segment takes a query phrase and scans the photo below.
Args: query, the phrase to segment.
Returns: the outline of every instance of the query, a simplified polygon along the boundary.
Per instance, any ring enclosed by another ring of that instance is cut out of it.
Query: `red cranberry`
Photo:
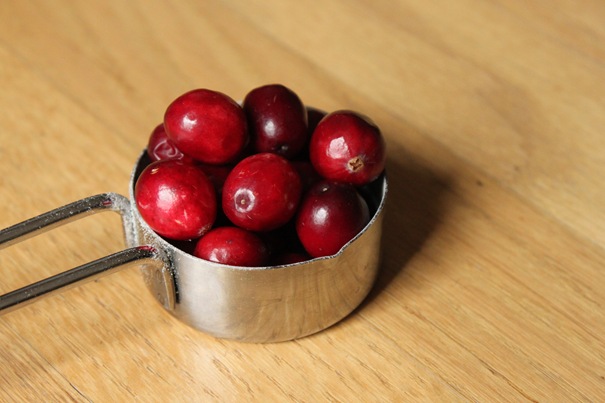
[[[223,187],[222,204],[225,215],[236,225],[252,231],[268,231],[279,227],[287,223],[295,214],[301,194],[301,181],[296,171],[286,159],[276,154],[270,153],[259,153],[246,158],[236,165],[227,178]]]
[[[353,186],[348,184],[330,181],[321,181],[314,185],[306,194],[301,203],[296,220],[296,229],[300,240],[308,253],[314,257],[328,256],[336,253],[363,229],[370,219],[368,205]]]
[[[199,239],[194,251],[194,255],[203,259],[223,264],[237,266],[257,267],[266,265],[268,261],[268,249],[260,237],[249,231],[236,227],[229,226],[214,228]]]
[[[247,117],[255,152],[273,152],[290,159],[297,155],[305,146],[308,140],[307,123],[307,110],[299,98],[294,92],[282,85],[276,84],[271,84],[254,89],[247,94],[242,105]]]
[[[155,161],[169,159],[179,159],[190,162],[193,161],[191,157],[184,155],[168,137],[163,123],[157,126],[152,132],[149,138],[147,148],[147,153],[151,160],[151,161]]]
[[[182,152],[202,162],[212,164],[225,164],[233,161],[243,150],[247,142],[247,125],[245,115],[241,107],[233,99],[222,93],[205,89],[196,89],[181,95],[168,106],[164,118],[164,125],[169,138]]]
[[[310,159],[318,173],[326,179],[358,185],[364,185],[376,179],[384,169],[386,157],[386,148],[384,140],[379,129],[369,118],[352,111],[338,111],[329,114],[319,123],[310,140]]]
[[[211,228],[216,218],[217,210],[217,202],[215,190],[212,183],[200,168],[192,164],[177,160],[163,160],[152,163],[145,168],[139,177],[135,185],[135,198],[138,209],[142,217],[152,229],[160,235],[170,239],[179,240],[185,240],[199,237]]]

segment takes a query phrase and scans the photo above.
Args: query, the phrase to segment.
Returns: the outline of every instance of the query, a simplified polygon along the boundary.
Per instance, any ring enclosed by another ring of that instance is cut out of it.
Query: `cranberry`
[[[260,237],[249,231],[237,227],[229,226],[214,228],[199,239],[194,251],[194,255],[203,259],[223,264],[237,266],[257,267],[266,265],[268,261],[268,249]]]
[[[321,181],[314,185],[306,194],[301,203],[296,219],[296,228],[299,238],[307,252],[314,257],[328,256],[336,253],[363,229],[370,219],[368,205],[359,194],[353,185],[331,181]]]
[[[147,166],[140,175],[135,185],[135,198],[138,209],[142,217],[155,232],[167,238],[177,240],[185,240],[199,237],[209,230],[215,221],[217,212],[217,204],[216,193],[212,183],[201,169],[195,165],[178,160],[163,160],[154,162]]]
[[[168,106],[164,116],[164,125],[169,138],[182,152],[202,162],[212,164],[224,164],[234,161],[244,148],[247,142],[247,125],[244,111],[233,99],[222,93],[205,89],[196,89],[181,95]]]
[[[379,129],[369,118],[352,111],[338,111],[329,114],[319,123],[310,140],[310,159],[318,173],[327,179],[358,185],[364,185],[376,179],[384,169],[386,157],[386,148],[384,140]]]
[[[169,159],[179,159],[190,162],[193,161],[191,157],[184,155],[168,137],[163,123],[155,127],[149,138],[147,148],[147,153],[151,160],[151,161],[155,161]]]
[[[297,155],[305,146],[308,140],[307,121],[307,110],[297,95],[291,90],[282,85],[272,84],[253,89],[246,96],[243,103],[243,107],[247,117],[255,152],[273,152],[290,159]]]
[[[296,171],[286,159],[276,154],[270,153],[259,153],[246,158],[236,165],[227,178],[223,186],[222,205],[225,215],[236,225],[252,231],[268,231],[280,227],[289,221],[295,214],[301,194],[301,181]]]

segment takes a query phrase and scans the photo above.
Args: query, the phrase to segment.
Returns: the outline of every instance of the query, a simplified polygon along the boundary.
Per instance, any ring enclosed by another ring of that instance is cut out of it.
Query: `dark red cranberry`
[[[184,155],[168,137],[162,123],[157,126],[152,132],[148,140],[147,153],[151,160],[151,161],[155,161],[169,159],[180,159],[189,162],[194,161],[191,157]]]
[[[348,242],[352,239],[366,226],[370,219],[368,205],[352,185],[331,181],[322,181],[315,184],[306,194],[301,203],[296,219],[296,228],[299,238],[307,252],[314,257],[328,256],[336,253]]]
[[[273,152],[290,159],[297,155],[305,146],[309,137],[307,129],[307,110],[299,98],[293,91],[282,85],[272,84],[256,88],[249,92],[244,99],[243,107],[247,117],[253,146],[256,152]]]
[[[152,229],[160,235],[170,239],[179,240],[185,240],[199,237],[208,231],[212,226],[216,218],[217,210],[217,201],[214,186],[203,171],[195,165],[178,160],[164,160],[154,162],[147,166],[140,175],[135,185],[135,199],[137,207],[142,217]]]
[[[181,95],[168,106],[164,118],[164,125],[169,138],[182,152],[199,161],[210,164],[225,164],[234,161],[241,153],[247,142],[247,126],[245,114],[240,106],[233,99],[222,93],[205,89],[196,89]]]
[[[311,162],[319,174],[327,179],[357,185],[364,185],[376,179],[384,169],[386,157],[386,146],[382,135],[378,127],[367,117],[352,111],[338,111],[329,114],[320,121],[311,138],[309,151]]]
[[[223,210],[232,223],[245,229],[256,231],[270,231],[287,223],[295,214],[301,195],[301,182],[297,173],[288,160],[276,154],[270,153],[259,153],[246,158],[236,165],[227,178],[223,186],[222,203]]]
[[[265,266],[268,262],[268,249],[260,237],[251,232],[237,227],[227,226],[214,228],[199,239],[194,251],[194,255],[203,259],[227,265],[252,267]]]

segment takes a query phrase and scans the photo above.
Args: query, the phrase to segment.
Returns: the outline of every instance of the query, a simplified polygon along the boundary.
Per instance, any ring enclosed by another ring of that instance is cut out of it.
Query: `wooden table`
[[[346,108],[360,111],[375,119],[388,141],[390,190],[383,234],[383,264],[375,287],[361,307],[342,322],[313,336],[277,344],[250,344],[216,339],[182,324],[162,310],[145,287],[137,270],[126,270],[6,314],[0,318],[0,400],[5,401],[520,401],[604,401],[605,397],[605,4],[601,1],[349,1],[294,2],[44,1],[4,1],[0,7],[0,184],[2,191],[1,228],[88,195],[109,191],[127,194],[130,169],[169,102],[185,91],[201,87],[219,90],[239,100],[255,86],[277,82],[289,86],[307,103],[329,111]],[[0,251],[0,291],[5,292],[124,248],[118,216],[102,213]]]

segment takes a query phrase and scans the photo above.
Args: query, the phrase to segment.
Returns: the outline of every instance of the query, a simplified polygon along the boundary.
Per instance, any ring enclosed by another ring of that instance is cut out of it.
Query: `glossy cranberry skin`
[[[301,195],[301,182],[297,173],[288,160],[276,154],[270,153],[259,153],[246,158],[236,165],[227,178],[223,186],[222,201],[223,211],[232,223],[247,230],[256,231],[269,231],[277,228],[287,223],[295,214]]]
[[[296,219],[296,230],[299,238],[307,252],[313,257],[329,256],[335,254],[348,242],[352,239],[366,226],[370,219],[368,205],[353,185],[331,181],[321,181],[314,185],[306,194],[301,203]]]
[[[268,262],[269,255],[268,250],[262,239],[252,232],[237,227],[229,226],[213,228],[197,242],[193,255],[203,259],[227,265],[252,267],[265,266]]]
[[[281,84],[271,84],[256,88],[249,92],[244,99],[243,106],[248,122],[253,147],[256,152],[272,152],[290,159],[297,155],[304,148],[308,141],[307,110],[296,93]]]
[[[367,117],[356,112],[343,110],[330,113],[320,121],[312,135],[309,148],[310,159],[317,172],[324,178],[359,186],[369,183],[378,177],[384,169],[386,158],[386,145],[379,128]]]
[[[247,143],[248,138],[246,118],[242,108],[233,99],[222,93],[206,89],[197,89],[188,92],[175,99],[168,107],[164,116],[164,126],[170,140],[184,153],[199,161],[210,164],[225,164],[234,161],[240,154]]]
[[[190,162],[194,161],[191,157],[187,156],[180,150],[176,146],[168,137],[162,122],[153,130],[148,140],[147,153],[151,160],[151,161],[155,161],[169,159],[178,159]]]
[[[217,200],[214,186],[202,170],[193,164],[177,160],[164,160],[151,163],[142,172],[135,185],[134,195],[137,207],[143,219],[155,232],[164,237],[175,240],[186,240],[199,237],[208,231],[212,226],[216,218],[217,210]]]

